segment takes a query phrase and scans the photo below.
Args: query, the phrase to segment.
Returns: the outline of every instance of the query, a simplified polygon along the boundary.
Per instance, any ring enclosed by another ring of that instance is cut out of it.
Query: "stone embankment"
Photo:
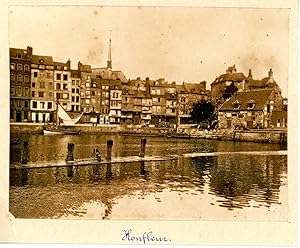
[[[179,128],[177,133],[180,135],[185,134],[192,138],[220,140],[239,141],[261,142],[264,143],[287,143],[287,129],[277,130],[270,129],[258,130],[223,130],[219,129],[215,130],[201,130],[193,128]],[[76,130],[81,130],[81,133],[117,133],[123,135],[146,136],[166,136],[171,130],[167,128],[156,128],[133,126],[107,125],[100,125],[96,126],[79,124],[73,128]],[[10,130],[11,134],[29,133],[30,134],[43,134],[43,124],[32,124],[34,123],[26,124],[23,123],[19,124],[14,123],[10,125]]]

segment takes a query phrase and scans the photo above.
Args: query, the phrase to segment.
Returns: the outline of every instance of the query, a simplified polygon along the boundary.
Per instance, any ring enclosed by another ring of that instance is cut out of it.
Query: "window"
[[[79,94],[79,89],[76,89],[76,93]]]
[[[10,68],[11,70],[15,70],[15,63],[11,63]]]
[[[17,70],[23,70],[23,68],[22,64],[18,64],[17,66]]]
[[[21,82],[23,81],[23,76],[22,75],[18,75],[18,81]]]
[[[75,100],[75,97],[73,95],[72,97],[72,102],[76,101]]]
[[[25,87],[25,97],[29,97],[29,88],[27,87]]]
[[[60,90],[61,89],[60,84],[61,83],[57,83],[56,86],[56,90]]]
[[[90,87],[90,83],[86,83],[86,86],[87,88]]]
[[[50,78],[51,76],[51,75],[48,71],[47,73],[47,78]]]
[[[51,82],[49,82],[49,87],[51,87],[52,89],[53,83]]]
[[[52,102],[48,102],[47,107],[47,109],[52,109]]]
[[[56,93],[56,99],[60,99],[60,93]]]
[[[56,80],[61,80],[61,74],[56,74]]]
[[[74,111],[75,109],[75,105],[71,105],[71,111]]]
[[[232,104],[234,108],[234,109],[238,109],[240,106],[239,100],[238,102],[236,99],[236,101],[232,103]]]
[[[25,65],[24,68],[24,70],[28,72],[30,70],[29,67],[30,69],[29,65]]]
[[[24,119],[27,120],[28,118],[28,111],[24,111]]]
[[[24,80],[27,84],[29,81],[29,76],[27,75],[24,76]]]
[[[14,81],[15,79],[15,75],[13,74],[11,74],[11,81]]]
[[[32,88],[35,88],[35,82],[32,82]]]
[[[68,89],[68,85],[67,84],[63,84],[63,90],[67,90]]]
[[[91,91],[91,95],[93,96],[97,95],[95,93],[95,91]]]
[[[15,94],[15,87],[13,86],[11,86],[10,90],[10,94],[13,95]]]
[[[49,92],[49,97],[52,97],[53,96],[52,92]]]
[[[66,93],[63,93],[63,99],[68,99],[69,97],[70,96]]]
[[[37,103],[38,102],[34,101],[32,103],[32,108],[37,108]]]
[[[24,107],[27,108],[29,107],[28,101],[24,101]],[[27,119],[27,118],[26,117],[26,119]]]
[[[40,97],[44,97],[44,92],[38,92],[38,96]]]
[[[19,97],[22,93],[22,89],[21,86],[18,86],[17,90],[17,94]]]
[[[72,85],[75,85],[75,80],[72,80]]]
[[[226,117],[231,117],[233,115],[229,112],[227,112],[226,115]]]
[[[45,102],[40,102],[40,108],[43,109],[44,109],[45,105]]]
[[[66,81],[68,80],[68,75],[66,74],[63,75],[63,80]]]
[[[90,96],[90,91],[86,91],[86,96]]]
[[[85,103],[88,104],[90,103],[90,100],[89,99],[85,99]]]
[[[40,84],[40,88],[45,88],[45,82],[41,81]]]
[[[79,102],[79,98],[80,97],[76,96],[76,102]]]
[[[32,91],[32,95],[30,96],[35,97],[35,91]]]
[[[160,102],[160,98],[158,98],[158,102]]]
[[[34,75],[35,78],[38,77],[38,71],[37,73],[35,70]]]
[[[72,93],[75,93],[75,89],[73,87],[72,89]]]

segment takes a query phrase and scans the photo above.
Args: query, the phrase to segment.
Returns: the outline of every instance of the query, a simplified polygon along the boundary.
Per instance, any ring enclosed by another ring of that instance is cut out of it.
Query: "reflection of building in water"
[[[218,166],[211,169],[210,188],[211,191],[225,198],[221,206],[232,207],[238,207],[249,206],[249,201],[254,200],[258,202],[266,203],[268,206],[272,203],[278,203],[278,195],[280,184],[280,177],[287,164],[286,156],[271,156],[227,155],[225,156],[217,156],[217,162]],[[282,163],[278,163],[278,159],[282,159]]]

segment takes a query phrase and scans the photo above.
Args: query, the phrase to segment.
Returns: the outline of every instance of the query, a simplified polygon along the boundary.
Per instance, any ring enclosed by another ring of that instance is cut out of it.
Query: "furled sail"
[[[74,125],[79,121],[83,114],[82,112],[79,116],[76,116],[78,117],[72,119],[60,104],[58,102],[57,107],[57,113],[58,117],[62,120],[63,123],[61,124],[67,126]]]

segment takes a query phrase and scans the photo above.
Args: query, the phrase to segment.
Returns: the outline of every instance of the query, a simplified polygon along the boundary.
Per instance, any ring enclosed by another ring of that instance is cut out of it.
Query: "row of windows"
[[[32,95],[30,96],[34,97],[38,97],[42,98],[46,96],[46,92],[40,92],[42,91],[36,92],[37,91],[32,91]],[[52,92],[48,92],[48,96],[51,97],[53,97],[53,93]]]
[[[56,90],[68,90],[68,84],[64,83],[65,84],[56,83]]]
[[[45,73],[39,72],[39,73],[36,71],[33,72],[33,77],[36,78],[39,76],[40,73],[40,76],[46,76],[47,78],[51,78],[51,73],[49,72]]]
[[[52,102],[48,102],[47,104],[44,102],[40,102],[39,104],[39,108],[42,109],[46,109],[46,105],[47,107],[47,109],[52,109]],[[33,101],[32,104],[32,108],[35,109],[38,107],[38,103],[37,101]]]
[[[74,97],[73,95],[72,98],[72,102],[75,102],[75,100],[78,104],[79,102],[79,96]]]
[[[44,81],[40,81],[42,82],[39,82],[39,88],[47,88],[45,86],[45,82]],[[31,84],[32,88],[35,88],[37,85],[37,83],[33,82]],[[48,82],[49,87],[51,88],[53,84],[52,82]]]
[[[74,94],[75,93],[79,94],[80,92],[81,91],[77,88],[78,89],[72,88],[72,93]]]
[[[19,71],[24,71],[22,70],[29,72],[30,70],[30,65],[25,64],[24,67],[22,64],[18,64],[16,65],[15,63],[11,63],[10,68],[12,69],[10,70],[15,70],[17,69]]]
[[[72,85],[80,86],[80,80],[74,80],[73,78],[72,83]]]
[[[11,101],[11,109],[18,108],[23,108],[21,107],[28,108],[29,106],[29,101],[26,101],[18,99],[17,100]]]
[[[74,111],[80,111],[80,106],[78,105],[71,105],[71,110]]]
[[[26,83],[30,81],[29,78],[29,76],[28,75],[24,75],[24,76],[20,74],[16,75],[15,74],[11,74],[11,81],[26,82]]]
[[[10,91],[10,93],[13,97],[14,95],[18,96],[22,96],[29,97],[29,88],[27,87],[23,88],[25,87],[17,86],[11,86]]]
[[[56,99],[69,99],[69,94],[67,93],[56,93]]]
[[[56,80],[62,80],[62,77],[64,81],[67,81],[68,79],[68,74],[63,74],[57,73],[56,76]]]

